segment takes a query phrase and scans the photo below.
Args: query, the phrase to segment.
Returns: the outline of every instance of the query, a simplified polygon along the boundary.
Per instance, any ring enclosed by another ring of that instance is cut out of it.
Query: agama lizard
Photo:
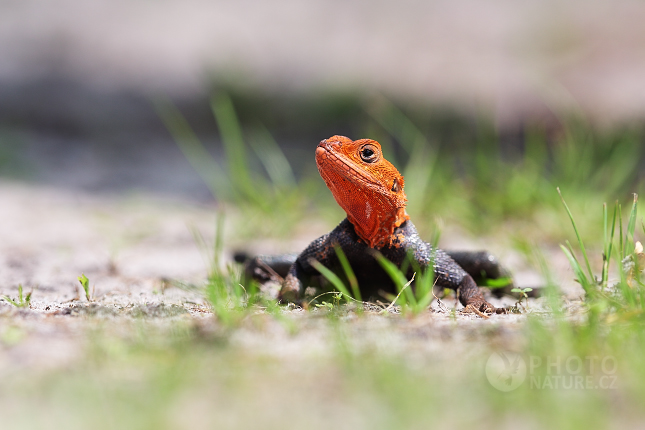
[[[321,141],[316,149],[316,161],[319,172],[337,202],[348,215],[335,229],[313,241],[290,265],[279,294],[281,301],[296,302],[302,299],[305,289],[319,273],[312,265],[313,258],[337,273],[343,272],[335,250],[336,245],[340,246],[347,257],[355,273],[363,297],[374,297],[386,292],[392,293],[396,288],[373,255],[375,250],[401,268],[407,258],[412,258],[415,264],[408,264],[408,280],[412,275],[414,265],[422,270],[433,264],[436,285],[456,290],[460,301],[463,305],[481,312],[492,312],[503,313],[505,309],[497,309],[485,300],[471,274],[477,275],[482,270],[493,272],[491,277],[499,276],[499,266],[488,253],[447,253],[430,245],[422,240],[405,210],[407,199],[404,189],[404,178],[395,167],[384,158],[379,143],[369,139],[352,140],[343,136],[333,136],[328,139]],[[272,265],[279,269],[281,264],[286,267],[281,259],[260,261],[257,257],[251,264],[251,270],[259,265]],[[468,272],[453,259],[451,255],[464,264]],[[293,257],[286,259],[291,262]]]

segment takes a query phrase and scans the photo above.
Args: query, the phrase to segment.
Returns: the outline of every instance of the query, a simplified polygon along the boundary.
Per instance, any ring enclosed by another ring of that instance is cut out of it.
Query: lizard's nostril
[[[328,150],[336,149],[336,150],[342,147],[343,146],[342,142],[339,141],[335,139],[325,139],[321,141],[320,142],[318,146],[318,147],[322,147]]]

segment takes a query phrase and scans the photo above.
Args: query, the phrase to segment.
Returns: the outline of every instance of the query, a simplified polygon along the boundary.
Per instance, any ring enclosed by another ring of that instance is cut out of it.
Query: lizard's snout
[[[329,150],[328,145],[328,141],[329,140],[325,139],[321,141],[320,142],[316,149],[315,154],[317,162],[319,163],[326,158],[327,152]]]
[[[316,149],[316,155],[317,159],[325,158],[326,154],[329,153],[335,154],[339,153],[344,144],[351,144],[352,140],[344,136],[335,135],[329,138],[322,140],[318,145]]]
[[[338,146],[338,142],[331,141],[330,139],[325,139],[319,142],[317,149],[316,147],[316,157],[324,157],[327,151],[331,151],[336,147]]]
[[[316,149],[315,154],[317,159],[324,156],[326,150],[320,143],[319,145]]]
[[[327,150],[331,150],[336,149],[342,147],[342,142],[340,139],[336,139],[335,136],[334,137],[322,140],[318,145],[318,148],[323,148]]]

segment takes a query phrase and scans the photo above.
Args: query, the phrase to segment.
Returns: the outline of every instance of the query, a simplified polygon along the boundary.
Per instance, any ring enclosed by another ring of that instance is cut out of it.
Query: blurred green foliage
[[[236,214],[237,231],[253,236],[283,237],[307,217],[323,217],[331,206],[330,222],[339,222],[342,216],[313,166],[314,141],[300,144],[311,156],[303,168],[279,137],[314,131],[321,139],[337,133],[379,139],[387,157],[405,174],[410,213],[419,227],[436,232],[435,217],[444,217],[474,232],[515,242],[515,247],[534,260],[548,282],[546,297],[525,316],[496,316],[484,322],[424,313],[430,295],[430,276],[416,296],[404,288],[408,280],[400,279],[401,300],[411,311],[402,316],[380,316],[335,303],[330,318],[319,318],[326,310],[311,306],[311,312],[293,312],[259,296],[253,286],[242,285],[239,268],[223,267],[221,256],[225,235],[223,218],[219,216],[213,244],[196,231],[195,237],[211,268],[201,290],[215,317],[177,317],[167,321],[92,319],[83,322],[88,340],[73,368],[4,374],[0,386],[0,413],[3,429],[52,428],[78,429],[147,428],[288,428],[292,427],[373,429],[445,427],[494,428],[637,428],[642,421],[645,398],[645,297],[636,245],[639,235],[645,233],[633,193],[643,189],[642,129],[599,131],[579,120],[563,120],[555,129],[528,124],[508,143],[485,118],[472,122],[433,114],[432,110],[401,108],[382,97],[341,97],[321,103],[286,103],[282,111],[269,99],[219,92],[210,103],[225,155],[219,158],[168,100],[157,100],[156,107],[182,150],[224,207]],[[491,354],[506,351],[519,353],[529,367],[535,361],[560,364],[532,368],[525,383],[509,393],[497,390],[486,381],[485,366]],[[550,268],[535,242],[563,242],[576,279],[586,291],[585,300],[575,306],[562,298]],[[537,388],[531,378],[568,377],[565,365],[572,358],[586,364],[582,376],[611,378],[606,386]],[[20,346],[2,340],[11,334],[0,325],[2,353],[18,355]],[[608,357],[615,365],[606,376],[597,364]],[[345,297],[355,289],[349,269],[346,273]],[[617,199],[630,207],[624,214],[620,203],[603,207],[601,202]],[[567,199],[564,210],[556,186]],[[346,121],[346,127],[325,128]]]
[[[279,237],[290,233],[299,221],[310,217],[326,219],[331,226],[344,216],[318,176],[313,155],[317,142],[334,134],[344,134],[354,139],[367,137],[376,139],[382,144],[385,156],[404,174],[409,213],[424,236],[433,233],[438,219],[445,218],[477,235],[494,235],[502,229],[508,236],[557,242],[567,228],[557,220],[560,209],[556,186],[567,193],[569,205],[580,213],[578,224],[582,235],[590,241],[601,217],[589,207],[611,199],[625,201],[642,187],[645,176],[645,135],[641,127],[623,127],[612,130],[596,129],[581,118],[560,118],[557,123],[541,124],[529,122],[513,131],[495,129],[492,120],[484,115],[474,118],[427,106],[395,104],[383,96],[352,93],[273,94],[246,88],[225,87],[216,89],[211,104],[224,155],[217,160],[176,108],[167,101],[157,101],[158,110],[187,157],[209,185],[214,196],[220,201],[228,201],[245,211],[244,222],[255,235]]]

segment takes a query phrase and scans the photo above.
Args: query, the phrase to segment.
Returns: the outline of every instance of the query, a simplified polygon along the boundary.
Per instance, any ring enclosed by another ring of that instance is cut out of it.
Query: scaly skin
[[[486,301],[472,277],[445,252],[434,248],[421,239],[405,210],[407,200],[404,190],[404,179],[397,169],[383,157],[379,143],[370,139],[352,140],[343,136],[334,136],[320,142],[316,150],[316,162],[321,175],[339,205],[345,210],[347,217],[331,232],[313,241],[296,259],[285,279],[278,298],[284,301],[300,301],[305,289],[319,273],[311,264],[313,258],[337,273],[343,273],[334,248],[335,243],[342,248],[356,274],[363,297],[377,296],[382,292],[394,292],[394,286],[374,257],[375,250],[401,268],[407,258],[412,258],[416,264],[409,265],[408,278],[412,276],[413,265],[423,270],[433,264],[436,285],[456,290],[461,303],[483,312],[503,312]]]

